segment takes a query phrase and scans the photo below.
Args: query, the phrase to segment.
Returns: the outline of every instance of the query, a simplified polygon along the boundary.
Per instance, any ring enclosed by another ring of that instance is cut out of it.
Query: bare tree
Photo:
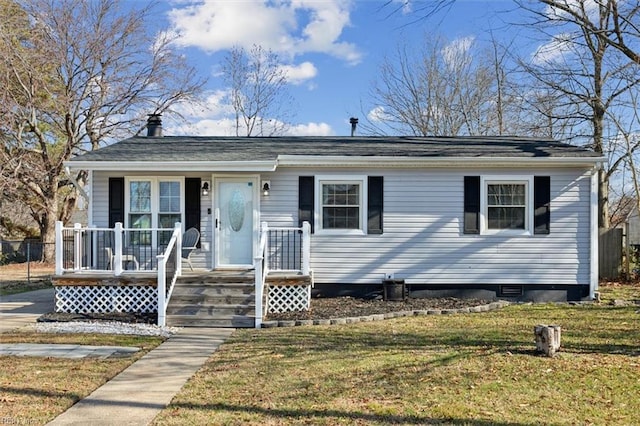
[[[614,0],[596,0],[592,2],[564,0],[541,0],[542,3],[548,6],[548,15],[552,15],[555,20],[572,24],[591,36],[596,36],[604,43],[621,53],[636,64],[640,64],[640,5],[636,2],[630,2]],[[599,15],[600,19],[606,19],[607,27],[600,25],[591,18],[595,14]]]
[[[442,12],[446,13],[453,5],[456,0],[430,0],[418,2],[419,1],[405,0],[388,0],[383,3],[380,9],[381,10],[387,13],[387,17],[400,14],[408,17],[406,25],[412,25],[437,15]]]
[[[607,120],[613,111],[624,107],[624,99],[629,96],[629,91],[640,81],[637,77],[637,66],[621,50],[614,48],[610,39],[616,32],[616,21],[620,16],[614,15],[615,1],[590,2],[543,1],[548,7],[536,7],[524,2],[519,4],[533,16],[533,26],[547,41],[532,59],[523,60],[522,64],[539,85],[557,99],[563,100],[563,115],[549,114],[550,119],[571,123],[571,134],[565,137],[580,140],[597,152],[609,157],[608,165],[599,173],[599,227],[609,227],[608,196],[610,180],[624,160],[626,153],[618,154],[615,148],[618,138],[618,129]],[[636,70],[632,79],[627,78],[629,68]],[[630,20],[635,13],[634,9],[628,17]]]
[[[229,98],[235,114],[235,130],[236,136],[271,136],[284,133],[290,120],[292,99],[287,90],[287,74],[280,64],[278,56],[270,50],[264,50],[261,46],[254,45],[252,49],[247,52],[243,47],[232,48],[223,60],[222,70],[224,82],[229,86]]]
[[[460,39],[450,43],[439,37],[425,39],[420,48],[407,45],[398,47],[393,57],[387,57],[380,68],[379,80],[373,83],[367,123],[363,123],[363,129],[369,133],[380,134],[394,133],[425,136],[432,135],[478,135],[519,133],[522,124],[523,106],[527,104],[517,88],[508,78],[509,71],[506,67],[507,57],[505,50],[494,41],[490,49],[478,50],[473,39]]]
[[[97,148],[102,144],[141,131],[146,114],[167,112],[178,102],[193,98],[205,82],[196,77],[195,69],[186,64],[184,58],[172,51],[170,38],[165,34],[152,34],[147,24],[153,20],[153,10],[149,7],[124,10],[118,0],[33,0],[17,3],[12,0],[2,0],[0,11],[0,86],[6,88],[0,100],[0,133],[3,142],[0,157],[3,198],[28,205],[40,229],[41,238],[48,243],[54,240],[55,220],[69,220],[77,196],[72,182],[85,183],[87,176],[83,171],[73,176],[64,173],[64,162],[79,153]],[[45,260],[53,259],[53,246],[45,251]]]

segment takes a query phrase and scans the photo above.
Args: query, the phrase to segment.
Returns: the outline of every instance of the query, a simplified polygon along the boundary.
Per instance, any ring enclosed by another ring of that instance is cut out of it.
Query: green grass
[[[21,293],[48,288],[52,288],[52,284],[50,280],[37,279],[30,282],[25,281],[15,282],[0,282],[0,296],[4,296]]]
[[[109,359],[65,359],[45,357],[32,357],[0,356],[0,425],[3,420],[8,424],[26,424],[39,425],[47,423],[116,375],[163,341],[161,338],[124,335],[86,334],[47,334],[27,332],[0,333],[0,343],[62,343],[66,344],[132,346],[142,349],[132,357]]]
[[[640,315],[637,307],[545,305],[516,305],[489,313],[446,316],[424,316],[339,326],[321,326],[238,331],[208,362],[156,420],[155,424],[285,425],[290,424],[350,425],[419,424],[437,423],[486,425],[583,424],[640,424]],[[554,359],[535,355],[533,326],[540,323],[562,325],[562,349]]]

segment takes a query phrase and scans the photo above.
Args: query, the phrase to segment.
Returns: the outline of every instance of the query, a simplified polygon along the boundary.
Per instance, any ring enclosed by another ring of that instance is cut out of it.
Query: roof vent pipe
[[[147,137],[162,137],[162,125],[161,114],[149,114],[147,122]]]
[[[356,129],[358,122],[358,118],[352,117],[350,118],[351,130],[351,137],[353,137],[355,135]]]

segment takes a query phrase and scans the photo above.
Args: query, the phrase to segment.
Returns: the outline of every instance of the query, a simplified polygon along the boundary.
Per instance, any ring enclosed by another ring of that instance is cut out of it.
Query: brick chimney
[[[147,137],[162,137],[162,125],[161,114],[149,114],[147,122]]]

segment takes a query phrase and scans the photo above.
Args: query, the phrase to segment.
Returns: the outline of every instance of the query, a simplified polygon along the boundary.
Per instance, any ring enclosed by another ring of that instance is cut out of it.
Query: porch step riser
[[[255,317],[239,316],[220,319],[214,318],[195,318],[191,316],[179,316],[175,315],[167,318],[167,326],[184,327],[211,327],[234,328],[251,328],[255,326]]]
[[[204,306],[219,305],[252,305],[255,301],[255,297],[252,295],[243,295],[245,294],[237,295],[212,295],[194,294],[186,295],[182,294],[178,295],[174,294],[171,298],[170,305],[174,306],[181,305],[200,305]]]
[[[249,277],[220,276],[183,276],[177,279],[177,284],[182,285],[192,285],[221,284],[238,284],[253,285],[255,281],[253,276]]]
[[[255,327],[255,302],[253,278],[231,275],[215,277],[207,276],[182,277],[176,282],[167,311],[167,324],[171,326],[196,327]]]
[[[239,315],[253,315],[255,311],[254,306],[240,305],[233,305],[221,306],[207,305],[203,306],[197,305],[172,306],[167,309],[167,315],[185,315],[194,316],[199,318],[232,316]]]
[[[174,297],[180,296],[187,297],[194,296],[213,297],[230,296],[234,297],[243,296],[249,296],[254,294],[254,287],[248,287],[212,286],[202,287],[204,286],[192,286],[186,287],[178,284],[174,287],[173,294]]]

